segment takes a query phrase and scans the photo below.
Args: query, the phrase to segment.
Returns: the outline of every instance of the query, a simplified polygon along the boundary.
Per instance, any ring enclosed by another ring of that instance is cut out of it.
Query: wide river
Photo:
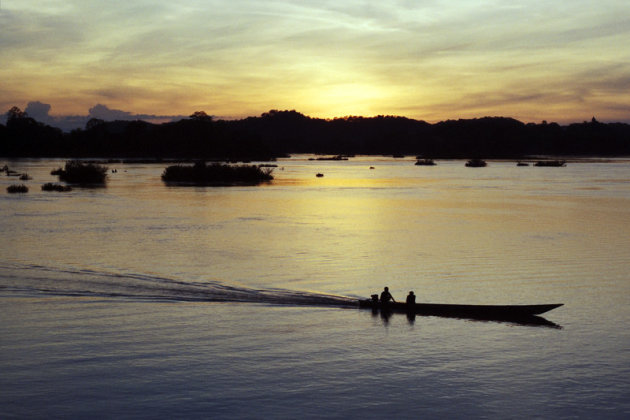
[[[106,188],[80,189],[64,193],[40,191],[42,183],[57,181],[50,171],[64,164],[61,160],[0,160],[0,165],[31,176],[28,194],[8,194],[5,187],[21,182],[2,173],[0,181],[0,418],[630,418],[630,160],[569,162],[565,168],[517,167],[515,162],[489,161],[487,168],[466,168],[463,161],[438,161],[435,167],[414,166],[415,159],[361,156],[345,161],[318,161],[298,156],[277,161],[273,182],[255,187],[168,187],[159,178],[166,164],[112,164]],[[420,302],[492,304],[565,303],[545,315],[550,327],[450,318],[396,315],[387,318],[345,305],[357,298],[380,292],[385,285],[399,301],[412,289]]]

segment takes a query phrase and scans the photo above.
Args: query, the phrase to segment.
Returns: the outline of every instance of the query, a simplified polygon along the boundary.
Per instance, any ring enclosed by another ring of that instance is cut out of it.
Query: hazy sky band
[[[341,1],[147,1],[3,0],[0,13],[0,112],[35,100],[52,104],[51,114],[83,114],[97,103],[140,114],[187,115],[197,110],[224,117],[254,116],[271,109],[294,109],[315,117],[394,114],[430,121],[500,115],[527,121],[551,120],[562,122],[581,121],[595,115],[601,121],[630,121],[630,4],[627,0],[571,1]]]

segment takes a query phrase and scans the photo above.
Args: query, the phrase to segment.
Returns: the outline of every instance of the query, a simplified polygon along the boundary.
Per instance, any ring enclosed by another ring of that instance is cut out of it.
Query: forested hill
[[[433,124],[408,118],[391,116],[365,117],[350,117],[328,120],[308,117],[295,111],[271,111],[260,116],[236,120],[216,120],[202,112],[197,112],[189,118],[157,125],[142,121],[114,121],[90,120],[84,129],[66,133],[36,121],[15,107],[9,113],[6,126],[0,124],[0,157],[120,157],[266,159],[293,153],[350,154],[397,154],[420,155],[433,158],[515,158],[532,155],[583,156],[630,156],[630,125],[621,123],[601,123],[595,120],[564,126],[555,123],[525,124],[512,118],[492,117],[462,120],[450,120]]]

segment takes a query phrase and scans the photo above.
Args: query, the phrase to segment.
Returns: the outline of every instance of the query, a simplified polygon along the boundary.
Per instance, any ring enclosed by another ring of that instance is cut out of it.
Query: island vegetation
[[[485,167],[487,166],[487,162],[481,159],[476,158],[474,159],[468,160],[465,165],[467,167]]]
[[[7,192],[10,193],[27,193],[29,190],[27,186],[22,184],[18,185],[11,185],[7,187]]]
[[[107,172],[108,168],[95,163],[87,163],[76,160],[70,160],[65,163],[65,167],[56,169],[51,172],[51,175],[57,175],[60,181],[72,184],[101,186],[105,184],[107,176]]]
[[[433,159],[423,158],[417,157],[417,161],[416,161],[415,165],[420,166],[435,166],[436,164],[434,160]]]
[[[18,177],[20,180],[25,181],[33,179],[26,173],[20,173],[9,168],[8,165],[4,165],[1,169],[0,167],[0,172],[5,172],[6,176],[13,177]]]
[[[562,160],[549,160],[545,161],[541,160],[542,161],[537,161],[534,166],[541,167],[562,167],[566,166],[566,161]]]
[[[200,161],[192,165],[173,165],[166,168],[161,177],[166,184],[183,185],[210,186],[251,185],[255,185],[273,180],[272,172],[274,168],[262,167],[255,165],[233,165],[218,163],[213,163],[208,165],[205,161]]]
[[[72,191],[72,187],[67,185],[63,185],[54,183],[46,183],[42,185],[41,190],[44,191],[67,192]]]
[[[326,161],[348,161],[350,156],[340,155],[336,155],[338,156],[326,156],[314,158],[309,158],[309,160]]]
[[[567,156],[630,156],[630,125],[623,123],[601,123],[594,118],[590,121],[563,126],[553,122],[525,123],[511,118],[491,117],[442,121],[434,124],[398,116],[359,117],[353,116],[331,119],[311,118],[295,111],[272,110],[259,116],[235,120],[217,120],[201,110],[182,120],[155,125],[144,121],[107,121],[91,119],[85,127],[68,133],[36,121],[18,108],[14,106],[7,114],[7,124],[0,126],[0,156],[15,157],[47,157],[133,159],[147,158],[158,160],[270,161],[287,154],[310,153],[342,159],[346,156],[360,154],[399,156],[420,155],[429,158],[468,158],[472,157],[521,159],[540,155]]]

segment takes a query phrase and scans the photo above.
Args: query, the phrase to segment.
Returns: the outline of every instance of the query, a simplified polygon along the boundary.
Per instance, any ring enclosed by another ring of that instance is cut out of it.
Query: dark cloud
[[[98,104],[93,107],[89,109],[89,118],[96,118],[106,120],[126,120],[143,119],[139,116],[134,116],[132,113],[120,110],[112,109],[102,104]]]
[[[89,119],[96,118],[107,121],[122,120],[128,121],[141,120],[158,123],[177,120],[188,117],[181,115],[136,114],[127,111],[112,109],[103,104],[98,104],[88,110],[88,115],[70,115],[60,116],[50,115],[51,105],[37,101],[33,101],[28,103],[24,110],[29,116],[39,122],[60,128],[64,131],[68,132],[75,129],[84,128]],[[6,112],[0,116],[0,123],[6,123]]]
[[[101,104],[98,104],[89,109],[88,118],[95,118],[102,119],[106,121],[121,120],[129,121],[138,120],[143,120],[151,122],[160,121],[158,122],[177,120],[188,117],[181,115],[166,115],[144,114],[137,114],[126,111],[114,109],[111,109],[105,105]]]
[[[26,108],[25,107],[25,112],[32,118],[40,122],[48,123],[51,118],[49,112],[51,108],[51,104],[47,104],[37,101],[29,102]]]

